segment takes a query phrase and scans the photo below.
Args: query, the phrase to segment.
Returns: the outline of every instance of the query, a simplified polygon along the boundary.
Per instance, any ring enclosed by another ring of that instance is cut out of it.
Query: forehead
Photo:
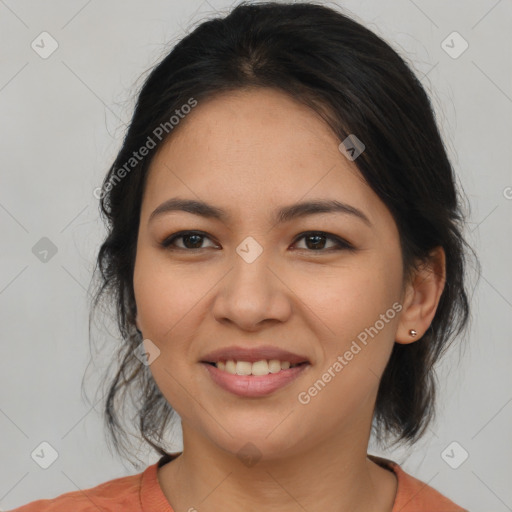
[[[347,159],[338,149],[340,141],[319,114],[284,93],[271,89],[252,89],[221,94],[198,104],[185,118],[161,147],[153,159],[150,168],[144,201],[155,207],[172,196],[199,198],[218,204],[226,205],[226,209],[242,215],[307,199],[320,197],[348,202],[365,211],[369,217],[383,216],[385,208],[376,195],[364,181],[355,163]]]

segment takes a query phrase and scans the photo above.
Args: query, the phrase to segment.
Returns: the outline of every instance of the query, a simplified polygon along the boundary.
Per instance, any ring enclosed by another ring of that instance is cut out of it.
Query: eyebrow
[[[351,205],[335,200],[313,200],[285,206],[279,209],[274,213],[276,223],[283,223],[288,222],[294,219],[316,214],[329,213],[339,213],[352,215],[361,220],[371,228],[372,224],[368,218],[362,211]],[[215,219],[225,223],[229,222],[231,217],[226,211],[220,208],[202,201],[176,198],[171,198],[159,205],[150,215],[148,223],[158,216],[168,212],[179,211],[183,211],[207,218]]]

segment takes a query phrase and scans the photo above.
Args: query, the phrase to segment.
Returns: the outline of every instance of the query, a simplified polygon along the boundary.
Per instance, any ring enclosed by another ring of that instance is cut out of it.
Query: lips
[[[255,362],[263,360],[271,360],[288,361],[292,365],[310,362],[306,356],[287,351],[278,347],[266,346],[246,348],[238,346],[233,346],[217,349],[209,353],[202,357],[200,362],[207,363],[216,363],[220,361],[226,361],[230,360],[239,361]]]
[[[235,396],[246,398],[261,398],[266,397],[291,384],[302,375],[310,368],[310,364],[299,364],[298,366],[261,376],[231,374],[219,369],[214,365],[203,363],[201,365],[201,371],[205,371],[211,380],[219,387]]]

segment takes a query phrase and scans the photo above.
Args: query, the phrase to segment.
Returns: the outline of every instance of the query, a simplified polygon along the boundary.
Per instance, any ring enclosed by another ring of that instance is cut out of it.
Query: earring
[[[415,337],[417,335],[417,331],[416,331],[412,329],[410,330],[409,331],[410,336]]]

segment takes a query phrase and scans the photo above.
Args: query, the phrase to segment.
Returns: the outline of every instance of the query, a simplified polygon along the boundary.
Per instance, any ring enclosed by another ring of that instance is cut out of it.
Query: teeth
[[[298,365],[291,365],[289,361],[281,361],[273,359],[275,360],[261,360],[253,363],[246,361],[237,361],[231,360],[215,362],[216,367],[221,370],[231,374],[263,376],[272,373],[278,373],[279,371],[289,369]]]
[[[239,375],[251,375],[252,363],[248,362],[241,361],[237,361],[236,364],[235,373]]]

